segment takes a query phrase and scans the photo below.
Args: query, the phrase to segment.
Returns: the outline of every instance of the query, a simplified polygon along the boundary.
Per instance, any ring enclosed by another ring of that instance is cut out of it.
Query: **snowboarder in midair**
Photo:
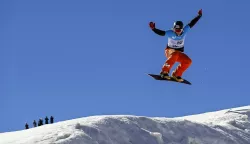
[[[167,58],[166,62],[165,63],[162,67],[160,74],[162,78],[170,79],[171,77],[169,74],[170,71],[175,62],[179,62],[180,63],[177,68],[173,71],[172,76],[176,81],[182,82],[183,80],[182,75],[188,68],[191,65],[192,61],[184,52],[184,43],[185,37],[187,33],[199,20],[202,16],[202,9],[200,9],[197,16],[186,25],[184,26],[183,22],[182,21],[178,21],[174,22],[173,28],[169,30],[165,31],[156,28],[154,22],[150,22],[149,25],[152,30],[157,34],[161,36],[167,36],[168,40],[168,43],[165,50],[165,54]]]

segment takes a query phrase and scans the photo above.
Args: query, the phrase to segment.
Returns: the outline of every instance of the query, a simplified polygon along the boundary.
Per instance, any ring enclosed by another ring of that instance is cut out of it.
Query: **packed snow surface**
[[[250,144],[250,106],[241,107],[195,115],[174,118],[152,117],[125,115],[115,115],[93,116],[75,119],[42,126],[14,132],[0,133],[0,144]]]

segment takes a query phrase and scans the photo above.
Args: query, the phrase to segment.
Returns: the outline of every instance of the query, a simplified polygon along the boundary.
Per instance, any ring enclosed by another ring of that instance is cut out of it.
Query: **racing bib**
[[[180,48],[184,47],[184,39],[178,40],[174,40],[170,38],[169,38],[168,42],[168,46],[172,47],[173,48]]]

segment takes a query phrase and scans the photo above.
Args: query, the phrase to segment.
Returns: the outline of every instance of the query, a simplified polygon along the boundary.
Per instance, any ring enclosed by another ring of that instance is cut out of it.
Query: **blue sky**
[[[55,117],[55,121],[59,121],[94,115],[122,114],[164,117],[174,117],[200,113],[234,107],[249,105],[250,98],[249,85],[249,44],[249,7],[250,2],[246,1],[239,2],[222,0],[218,1],[181,0],[177,2],[173,0],[163,1],[142,0],[138,1],[130,0],[122,1],[108,0],[104,1],[100,0],[70,1],[63,0],[45,1],[25,1],[1,0],[0,5],[0,56],[0,132],[14,131],[24,129],[24,123],[28,122],[32,126],[32,121],[52,115]],[[192,86],[169,82],[156,81],[146,75],[146,73],[159,73],[162,66],[166,59],[164,53],[167,40],[166,37],[161,37],[153,33],[148,26],[149,21],[154,21],[159,29],[166,30],[172,27],[174,21],[181,20],[186,24],[195,17],[202,7],[204,15],[186,37],[185,46],[185,52],[191,57],[193,62],[190,68],[182,76],[192,82]]]

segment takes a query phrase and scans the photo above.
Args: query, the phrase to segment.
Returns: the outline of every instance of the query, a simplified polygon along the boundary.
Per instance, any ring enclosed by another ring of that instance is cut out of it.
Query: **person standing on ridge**
[[[174,22],[173,28],[169,30],[165,31],[156,28],[154,22],[150,22],[149,25],[152,30],[152,31],[161,36],[166,36],[168,39],[167,48],[166,46],[165,53],[167,59],[161,70],[160,75],[162,78],[171,79],[171,77],[169,74],[170,71],[175,62],[179,62],[180,63],[177,68],[173,71],[172,76],[176,81],[182,82],[183,80],[182,75],[188,68],[191,65],[192,61],[184,52],[184,43],[186,35],[191,28],[197,23],[202,16],[202,9],[200,9],[197,16],[186,25],[184,26],[183,22],[182,21],[178,21]]]
[[[25,129],[29,129],[29,127],[28,123],[25,123]]]
[[[38,121],[38,126],[42,126],[43,124],[43,119],[41,117]]]
[[[50,123],[53,124],[54,122],[54,117],[52,115],[50,118]]]
[[[34,120],[33,123],[33,127],[36,127],[37,125],[36,120]]]
[[[49,124],[49,119],[46,115],[45,120],[45,124]]]

